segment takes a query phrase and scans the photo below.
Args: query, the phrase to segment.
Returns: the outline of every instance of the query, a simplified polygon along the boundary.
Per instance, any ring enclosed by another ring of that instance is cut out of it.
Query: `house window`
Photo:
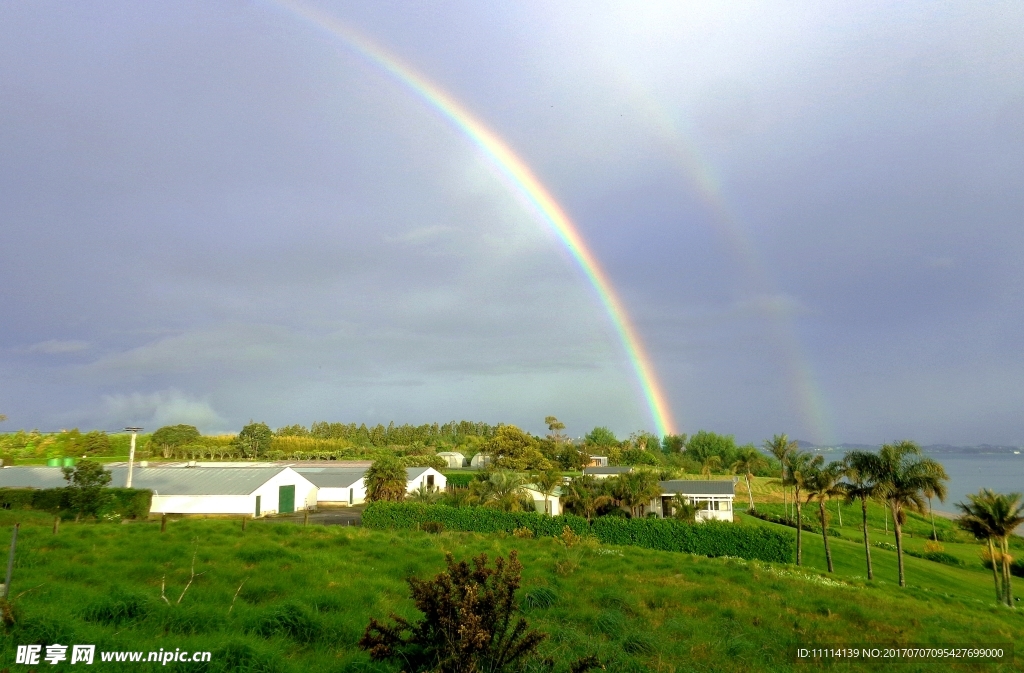
[[[434,475],[430,474],[432,475],[427,475],[427,487],[429,488],[433,488],[435,484],[434,477]]]

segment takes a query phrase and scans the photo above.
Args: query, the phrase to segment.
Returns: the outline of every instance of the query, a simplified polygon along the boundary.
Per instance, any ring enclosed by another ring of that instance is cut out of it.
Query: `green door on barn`
[[[295,510],[295,485],[283,485],[279,487],[279,513],[293,513]]]

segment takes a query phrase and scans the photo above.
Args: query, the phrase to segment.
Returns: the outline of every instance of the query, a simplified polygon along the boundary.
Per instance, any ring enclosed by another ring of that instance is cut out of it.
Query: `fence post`
[[[304,520],[303,524],[304,526],[308,525],[309,511],[307,508],[304,512]]]
[[[5,601],[9,595],[9,589],[12,577],[13,565],[15,556],[16,542],[20,523],[16,523],[13,530],[10,548],[7,568],[5,581],[3,585],[2,597]]]
[[[161,519],[161,526],[160,531],[161,533],[165,532],[166,528],[167,520],[167,514],[163,512]]]
[[[53,533],[54,535],[58,534],[60,523],[60,518],[61,517],[57,516],[54,518],[53,529]]]
[[[245,532],[246,528],[247,516],[243,515],[242,520],[242,527],[241,525],[242,532]]]

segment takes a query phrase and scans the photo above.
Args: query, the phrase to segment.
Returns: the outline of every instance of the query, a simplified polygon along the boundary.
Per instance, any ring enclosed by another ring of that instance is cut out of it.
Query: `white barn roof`
[[[289,468],[282,467],[224,468],[190,468],[136,467],[133,471],[133,488],[152,490],[157,495],[249,495],[276,475]],[[61,468],[51,467],[13,467],[0,470],[0,487],[56,488],[66,486]],[[127,467],[110,468],[112,479],[109,485],[113,487],[123,487],[127,477]]]

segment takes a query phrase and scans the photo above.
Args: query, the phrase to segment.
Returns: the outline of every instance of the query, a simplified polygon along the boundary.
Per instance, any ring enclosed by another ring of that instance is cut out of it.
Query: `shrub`
[[[794,540],[784,533],[763,527],[755,527],[712,521],[699,524],[689,524],[669,519],[626,519],[614,517],[599,517],[590,524],[584,518],[572,515],[550,516],[534,512],[507,512],[485,507],[470,507],[456,508],[445,505],[426,505],[415,503],[394,503],[376,502],[369,505],[362,515],[363,525],[369,528],[413,529],[429,521],[439,522],[448,530],[492,533],[497,532],[514,533],[517,529],[526,528],[538,536],[564,537],[566,527],[576,536],[594,535],[601,543],[627,545],[710,556],[729,556],[778,562],[791,562],[794,554]]]
[[[474,475],[466,472],[444,472],[448,485],[460,488],[465,488],[470,486],[474,478]]]
[[[444,531],[444,526],[442,523],[434,521],[429,521],[421,524],[421,529],[425,532],[437,534]]]
[[[528,528],[523,527],[517,528],[513,531],[513,535],[518,538],[527,539],[534,538],[535,536],[532,530]]]
[[[760,512],[756,510],[746,510],[747,515],[769,522],[794,528],[798,527],[794,519],[769,513]],[[817,526],[805,519],[802,524],[801,530],[821,535],[821,527]],[[831,537],[841,537],[841,533],[835,529],[829,528],[827,534]]]
[[[0,508],[10,510],[33,509],[33,498],[39,491],[31,489],[21,488],[2,488],[0,491]]]

